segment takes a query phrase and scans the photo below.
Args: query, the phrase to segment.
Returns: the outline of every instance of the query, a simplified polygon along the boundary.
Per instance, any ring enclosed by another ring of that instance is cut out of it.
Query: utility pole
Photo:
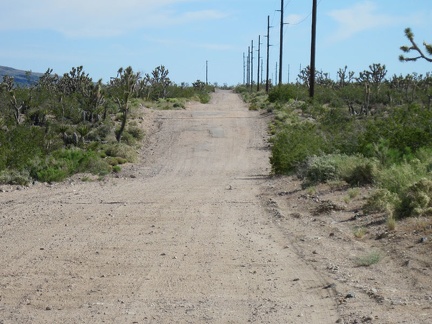
[[[260,64],[261,68],[261,73],[260,80],[260,84],[263,84],[263,72],[264,74],[263,69],[263,59],[261,56],[261,66]]]
[[[270,42],[269,44],[270,39],[269,35],[270,27],[270,16],[268,16],[267,19],[268,22],[267,27],[267,49],[266,74],[266,93],[270,92],[269,91],[269,54]]]
[[[278,62],[276,62],[275,71],[275,85],[277,85],[276,78],[276,77],[278,74]]]
[[[288,80],[288,85],[290,81],[290,64],[288,64],[288,72],[287,76]]]
[[[281,6],[280,13],[281,11],[280,32],[280,44],[279,63],[279,85],[283,84],[282,83],[282,77],[283,71],[282,71],[283,51],[283,37],[284,17],[284,0],[281,0]]]
[[[243,51],[243,86],[245,83],[245,54]]]
[[[258,43],[258,56],[257,60],[258,64],[257,73],[257,93],[260,89],[260,61],[261,57],[260,56],[261,40],[260,36],[259,34]]]
[[[206,61],[206,85],[208,85],[208,61]]]
[[[247,86],[249,86],[250,82],[250,46],[248,46],[247,64]]]
[[[250,70],[251,76],[251,91],[253,87],[253,72],[254,74],[253,69],[253,56],[254,58],[253,53],[254,49],[253,40],[251,42],[251,72]]]
[[[310,69],[310,87],[309,92],[310,98],[314,98],[315,80],[315,63],[316,41],[316,31],[317,9],[317,0],[313,0],[312,17],[312,22],[311,43],[311,48]]]

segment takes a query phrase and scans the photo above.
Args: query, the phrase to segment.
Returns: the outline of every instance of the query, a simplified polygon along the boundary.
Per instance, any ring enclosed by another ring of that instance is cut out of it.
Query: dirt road
[[[38,184],[21,190],[11,189],[0,193],[0,323],[316,323],[334,323],[339,319],[331,289],[323,289],[326,280],[293,252],[284,233],[272,222],[260,197],[260,186],[269,174],[268,152],[266,148],[266,121],[256,112],[249,111],[236,94],[219,90],[208,105],[191,104],[185,110],[148,112],[145,118],[152,118],[159,127],[149,138],[143,150],[141,162],[126,169],[122,177],[93,182],[73,181],[55,185]]]

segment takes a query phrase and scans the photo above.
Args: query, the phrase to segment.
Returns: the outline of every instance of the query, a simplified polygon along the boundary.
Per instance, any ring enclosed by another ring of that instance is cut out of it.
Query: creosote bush
[[[271,139],[272,145],[272,154],[270,159],[273,171],[278,174],[288,174],[294,172],[299,165],[309,156],[315,155],[319,155],[325,151],[325,143],[314,124],[310,123],[303,123],[284,128]]]

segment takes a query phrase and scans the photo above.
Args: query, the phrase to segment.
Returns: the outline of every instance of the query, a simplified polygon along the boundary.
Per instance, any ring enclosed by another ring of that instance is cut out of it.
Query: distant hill
[[[0,66],[0,82],[4,81],[3,80],[3,77],[7,75],[13,77],[15,82],[17,86],[21,86],[23,87],[31,85],[37,82],[39,79],[43,74],[44,73],[37,73],[33,72],[28,76],[26,75],[26,71],[15,69],[10,67]]]

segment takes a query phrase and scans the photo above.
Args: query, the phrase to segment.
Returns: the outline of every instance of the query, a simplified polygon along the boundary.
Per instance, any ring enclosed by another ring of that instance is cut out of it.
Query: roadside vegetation
[[[388,229],[394,229],[396,220],[413,216],[432,216],[432,73],[388,76],[386,66],[381,64],[373,64],[357,75],[345,66],[337,71],[337,80],[330,79],[328,74],[317,70],[314,99],[309,98],[309,82],[310,70],[308,66],[300,72],[295,83],[271,87],[269,93],[252,91],[256,87],[238,86],[237,90],[249,104],[251,109],[271,113],[273,117],[269,130],[271,136],[271,155],[270,160],[273,173],[279,175],[293,175],[300,178],[306,188],[322,183],[341,183],[350,188],[367,186],[375,189],[365,202],[364,211],[368,213],[380,212],[386,214]],[[415,45],[411,31],[407,28],[406,33],[409,40]],[[406,54],[414,47],[400,47]],[[400,61],[415,60],[401,56]]]
[[[95,82],[80,65],[61,77],[49,69],[33,85],[19,86],[13,77],[5,76],[0,84],[0,183],[24,185],[34,181],[49,182],[61,181],[76,173],[85,172],[101,176],[120,171],[122,164],[137,161],[137,150],[145,135],[145,130],[140,124],[141,106],[156,109],[183,109],[187,100],[195,100],[207,103],[214,88],[198,80],[191,85],[185,84],[177,85],[169,79],[169,71],[163,66],[158,66],[149,74],[141,75],[130,67],[118,69],[117,76],[104,85],[101,80]]]

